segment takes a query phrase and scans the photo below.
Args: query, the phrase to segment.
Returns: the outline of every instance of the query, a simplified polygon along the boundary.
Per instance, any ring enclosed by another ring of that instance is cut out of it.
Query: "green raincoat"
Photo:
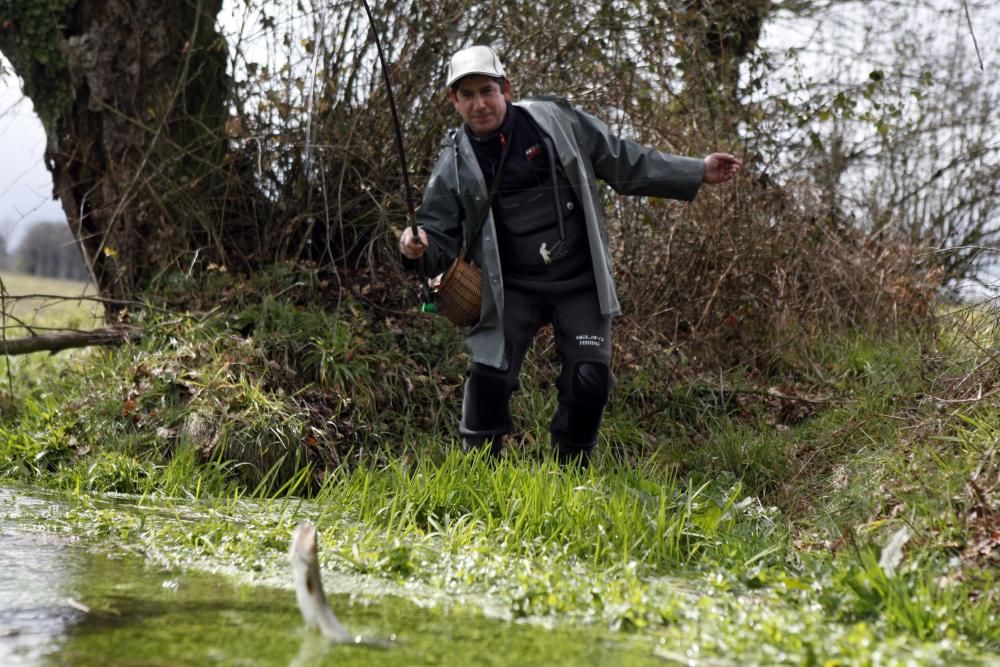
[[[615,136],[603,122],[557,98],[529,98],[514,105],[527,112],[553,141],[563,169],[584,211],[597,292],[602,314],[613,316],[621,313],[614,285],[608,239],[596,179],[604,180],[619,194],[663,197],[691,201],[696,195],[702,182],[705,167],[702,159],[674,156]],[[429,276],[444,272],[457,255],[464,238],[471,235],[485,214],[486,220],[478,241],[471,254],[473,260],[483,271],[483,297],[480,318],[467,334],[466,342],[473,362],[504,368],[503,283],[493,215],[486,210],[488,190],[468,136],[461,129],[449,134],[423,194],[422,203],[416,213],[417,222],[428,234],[430,243],[425,255],[425,271]]]

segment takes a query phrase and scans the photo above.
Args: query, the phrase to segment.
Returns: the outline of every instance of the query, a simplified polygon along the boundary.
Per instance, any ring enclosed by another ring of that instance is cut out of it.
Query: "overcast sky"
[[[24,98],[15,77],[8,75],[0,79],[0,179],[0,234],[7,239],[8,250],[16,246],[32,223],[50,221],[66,221],[60,203],[52,198],[52,179],[43,162],[45,140],[43,130],[30,102]],[[4,60],[3,67],[9,72],[9,65]]]

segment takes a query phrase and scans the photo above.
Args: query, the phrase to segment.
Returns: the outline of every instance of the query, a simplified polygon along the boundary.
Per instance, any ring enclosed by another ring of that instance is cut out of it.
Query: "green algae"
[[[391,638],[389,649],[330,645],[304,629],[288,579],[284,587],[251,583],[253,571],[216,573],[142,553],[129,541],[71,537],[65,529],[85,534],[74,509],[56,498],[0,490],[3,554],[21,564],[21,570],[5,567],[0,577],[0,657],[6,667],[60,665],[107,667],[133,665],[370,665],[511,664],[534,665],[659,665],[651,641],[593,628],[555,628],[496,620],[458,607],[427,606],[364,584],[364,577],[340,578],[336,589],[347,591],[330,595],[330,601],[346,626],[359,635]],[[105,518],[119,509],[123,526],[138,513],[131,498],[99,499]],[[151,526],[171,512],[145,504]],[[181,521],[196,521],[199,510],[193,507]],[[282,576],[274,570],[267,575],[275,584]],[[171,502],[176,517],[184,514]]]
[[[330,596],[343,622],[360,635],[381,636],[398,627],[388,649],[329,645],[304,629],[290,590],[240,584],[230,578],[193,570],[162,569],[135,555],[71,549],[77,576],[64,584],[73,592],[76,620],[64,628],[65,635],[45,644],[52,649],[14,656],[3,664],[95,666],[136,665],[372,665],[496,664],[551,665],[636,665],[657,664],[650,647],[626,638],[574,628],[551,630],[529,625],[504,623],[476,615],[453,614],[422,607],[394,596],[352,602],[350,595]]]
[[[990,648],[964,637],[946,617],[928,639],[891,629],[881,617],[854,610],[845,570],[825,557],[784,562],[762,556],[742,569],[716,561],[657,575],[638,561],[602,569],[552,550],[501,558],[484,535],[477,540],[440,522],[423,535],[397,539],[388,529],[356,521],[357,508],[297,500],[199,502],[125,495],[105,495],[34,499],[21,491],[15,513],[20,530],[48,536],[41,543],[55,543],[64,555],[61,610],[71,618],[47,645],[53,649],[20,665],[421,665],[444,664],[531,665],[610,665],[682,664],[705,665],[1000,665]],[[285,553],[291,526],[305,518],[321,526],[321,559],[331,603],[349,630],[367,636],[395,638],[389,650],[327,645],[305,631],[295,605]],[[959,615],[960,598],[923,600]]]

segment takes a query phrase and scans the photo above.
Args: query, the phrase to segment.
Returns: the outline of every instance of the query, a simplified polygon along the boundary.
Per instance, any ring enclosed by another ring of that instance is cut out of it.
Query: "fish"
[[[313,630],[317,630],[325,637],[337,643],[360,643],[360,637],[355,637],[340,623],[329,604],[323,589],[319,564],[317,539],[318,535],[316,528],[310,523],[304,522],[296,524],[289,552],[293,575],[297,602],[307,627]]]

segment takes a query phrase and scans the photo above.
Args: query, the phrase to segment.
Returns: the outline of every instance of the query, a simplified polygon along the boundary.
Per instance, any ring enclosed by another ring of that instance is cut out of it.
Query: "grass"
[[[311,501],[289,500],[250,501],[236,493],[197,503],[137,496],[136,506],[108,505],[88,494],[81,495],[68,523],[75,534],[130,543],[173,564],[247,572],[264,581],[282,576],[288,536],[295,521],[309,519],[320,527],[325,569],[376,582],[378,592],[402,595],[425,605],[478,609],[495,616],[542,624],[603,625],[653,639],[668,650],[695,650],[704,658],[731,659],[739,655],[738,664],[810,663],[865,664],[884,659],[887,664],[977,664],[998,647],[995,607],[987,600],[994,577],[987,571],[943,582],[960,571],[914,537],[907,546],[900,568],[890,576],[878,563],[883,542],[873,530],[858,533],[844,549],[829,550],[794,544],[795,533],[782,513],[724,483],[695,488],[612,459],[589,471],[562,470],[549,461],[499,461],[455,452],[436,465],[418,462],[413,469],[397,465],[336,471]]]
[[[75,533],[137,546],[172,562],[250,571],[264,581],[282,571],[290,526],[305,517],[320,526],[326,569],[376,582],[421,604],[458,605],[502,617],[546,624],[605,625],[656,640],[666,660],[685,654],[749,664],[972,664],[993,658],[1000,649],[996,581],[1000,404],[992,392],[998,333],[990,312],[956,315],[933,328],[817,340],[786,358],[785,376],[755,379],[746,368],[707,378],[695,373],[664,392],[657,360],[621,370],[602,433],[601,454],[591,469],[559,468],[542,439],[552,407],[555,369],[544,347],[528,358],[525,387],[513,403],[518,430],[501,460],[456,452],[453,442],[463,367],[458,336],[440,321],[377,314],[355,299],[340,297],[336,313],[285,288],[282,296],[245,297],[210,315],[147,319],[147,338],[122,348],[45,359],[32,377],[13,364],[0,431],[0,474],[9,481],[62,489],[78,502],[66,525]],[[905,526],[910,532],[897,569],[880,565],[886,543]],[[101,501],[108,492],[133,494],[133,505]]]
[[[385,526],[391,532],[446,530],[452,521],[475,516],[477,533],[500,536],[495,552],[511,559],[556,550],[571,559],[585,560],[599,567],[639,560],[654,572],[665,571],[716,552],[720,533],[731,533],[740,513],[735,505],[741,498],[739,488],[710,488],[710,484],[681,483],[658,470],[616,466],[600,475],[593,470],[563,470],[552,461],[532,462],[515,455],[498,463],[453,452],[437,463],[423,458],[410,468],[392,464],[388,469],[340,471],[324,486],[319,501],[341,506],[354,505],[361,523]],[[750,559],[762,545],[749,534],[742,540],[725,545],[728,554]]]

